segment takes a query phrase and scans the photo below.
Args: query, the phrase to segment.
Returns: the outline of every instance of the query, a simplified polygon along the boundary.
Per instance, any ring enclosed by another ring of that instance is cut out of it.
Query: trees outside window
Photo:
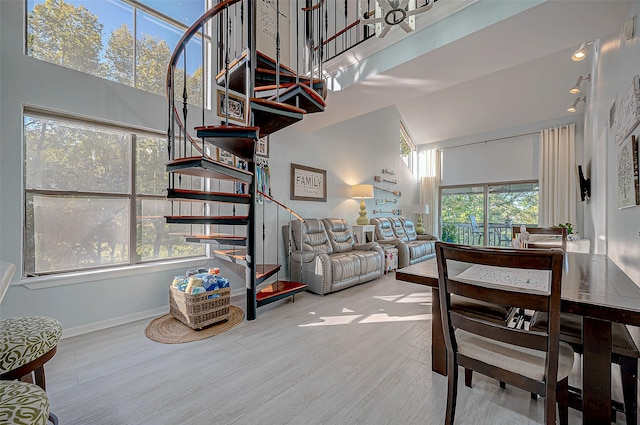
[[[164,96],[166,89],[166,73],[171,53],[181,36],[191,23],[204,12],[205,0],[186,0],[179,2],[141,2],[150,4],[142,11],[121,0],[106,1],[86,0],[27,0],[26,52],[29,56]],[[203,105],[202,77],[203,69],[202,51],[203,43],[208,47],[209,39],[199,34],[187,50],[187,61],[181,60],[184,68],[177,71],[181,76],[186,64],[188,102],[195,105]],[[165,13],[154,10],[153,5],[161,7]]]
[[[25,273],[30,276],[120,265],[129,265],[141,262],[204,255],[204,245],[185,243],[184,233],[204,233],[204,225],[188,228],[184,225],[166,224],[164,216],[171,214],[171,203],[166,199],[167,176],[163,168],[166,157],[166,141],[163,135],[148,134],[123,128],[103,127],[70,119],[48,116],[26,111],[24,119],[25,186],[25,232],[24,243]],[[201,205],[188,203],[178,207],[185,211],[195,208],[194,215],[203,214]],[[198,177],[182,183],[185,187],[200,189],[202,182]]]

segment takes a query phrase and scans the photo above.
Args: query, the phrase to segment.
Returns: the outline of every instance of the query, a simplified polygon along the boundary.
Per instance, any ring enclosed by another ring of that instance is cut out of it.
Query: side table
[[[375,242],[375,225],[352,225],[352,231],[354,236],[357,243]]]

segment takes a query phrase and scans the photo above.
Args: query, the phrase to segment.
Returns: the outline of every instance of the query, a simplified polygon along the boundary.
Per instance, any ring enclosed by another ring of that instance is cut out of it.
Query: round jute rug
[[[243,310],[238,307],[230,305],[230,318],[226,321],[219,322],[200,330],[193,330],[176,319],[171,314],[167,314],[152,320],[145,329],[145,335],[150,339],[157,342],[169,344],[175,344],[196,341],[208,338],[224,332],[232,328],[243,321],[244,314]]]

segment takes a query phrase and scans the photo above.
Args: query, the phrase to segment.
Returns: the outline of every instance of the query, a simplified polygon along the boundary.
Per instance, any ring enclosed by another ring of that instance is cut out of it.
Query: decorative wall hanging
[[[235,156],[232,154],[222,149],[218,149],[218,161],[224,164],[235,166]]]
[[[383,175],[384,174],[395,175],[395,172],[391,170],[389,170],[385,168],[384,167],[381,171]]]
[[[238,194],[246,194],[248,193],[248,189],[246,184],[244,183],[236,182],[235,185],[235,193]],[[248,170],[248,164],[244,159],[238,158],[237,157],[237,162],[236,167],[243,170]]]
[[[300,200],[326,202],[327,193],[326,170],[319,169],[291,163],[290,200]]]
[[[637,205],[635,184],[634,181],[634,161],[637,162],[637,148],[635,154],[633,151],[633,144],[631,138],[627,138],[619,147],[617,157],[618,192],[618,208],[624,208]]]
[[[261,192],[271,197],[270,175],[269,162],[268,158],[258,157],[256,159],[256,187],[257,191]],[[258,194],[257,199],[259,204],[263,204],[264,198],[261,194]]]
[[[374,188],[382,191],[394,194],[396,196],[401,196],[401,192],[399,191],[394,191],[377,186],[374,185]]]
[[[616,143],[621,144],[625,139],[634,129],[640,121],[640,75],[634,76],[630,87],[620,100],[615,113],[615,121],[614,126]]]
[[[246,112],[245,100],[241,97],[229,93],[229,100],[228,104],[229,110],[229,119],[238,122],[245,123],[246,119]],[[227,104],[225,91],[218,89],[217,92],[217,104],[218,106],[217,113],[219,117],[226,119],[226,112]]]
[[[374,181],[377,182],[385,182],[393,184],[397,184],[397,180],[395,179],[387,179],[381,176],[374,176]]]
[[[257,141],[256,146],[256,155],[261,157],[265,157],[268,158],[269,156],[269,137],[268,135],[266,136],[261,138]]]

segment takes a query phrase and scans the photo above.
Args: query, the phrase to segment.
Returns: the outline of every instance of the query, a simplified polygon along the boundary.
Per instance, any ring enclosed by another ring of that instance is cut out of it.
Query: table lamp
[[[427,204],[421,205],[423,204],[419,204],[411,207],[411,212],[412,212],[417,214],[416,229],[415,227],[416,233],[422,235],[426,233],[426,232],[423,226],[422,214],[429,214],[429,207]]]
[[[351,198],[360,198],[360,209],[359,216],[356,221],[357,225],[369,225],[369,220],[367,216],[366,207],[364,199],[370,199],[374,197],[373,185],[368,184],[360,184],[356,185],[353,185],[351,189]]]

